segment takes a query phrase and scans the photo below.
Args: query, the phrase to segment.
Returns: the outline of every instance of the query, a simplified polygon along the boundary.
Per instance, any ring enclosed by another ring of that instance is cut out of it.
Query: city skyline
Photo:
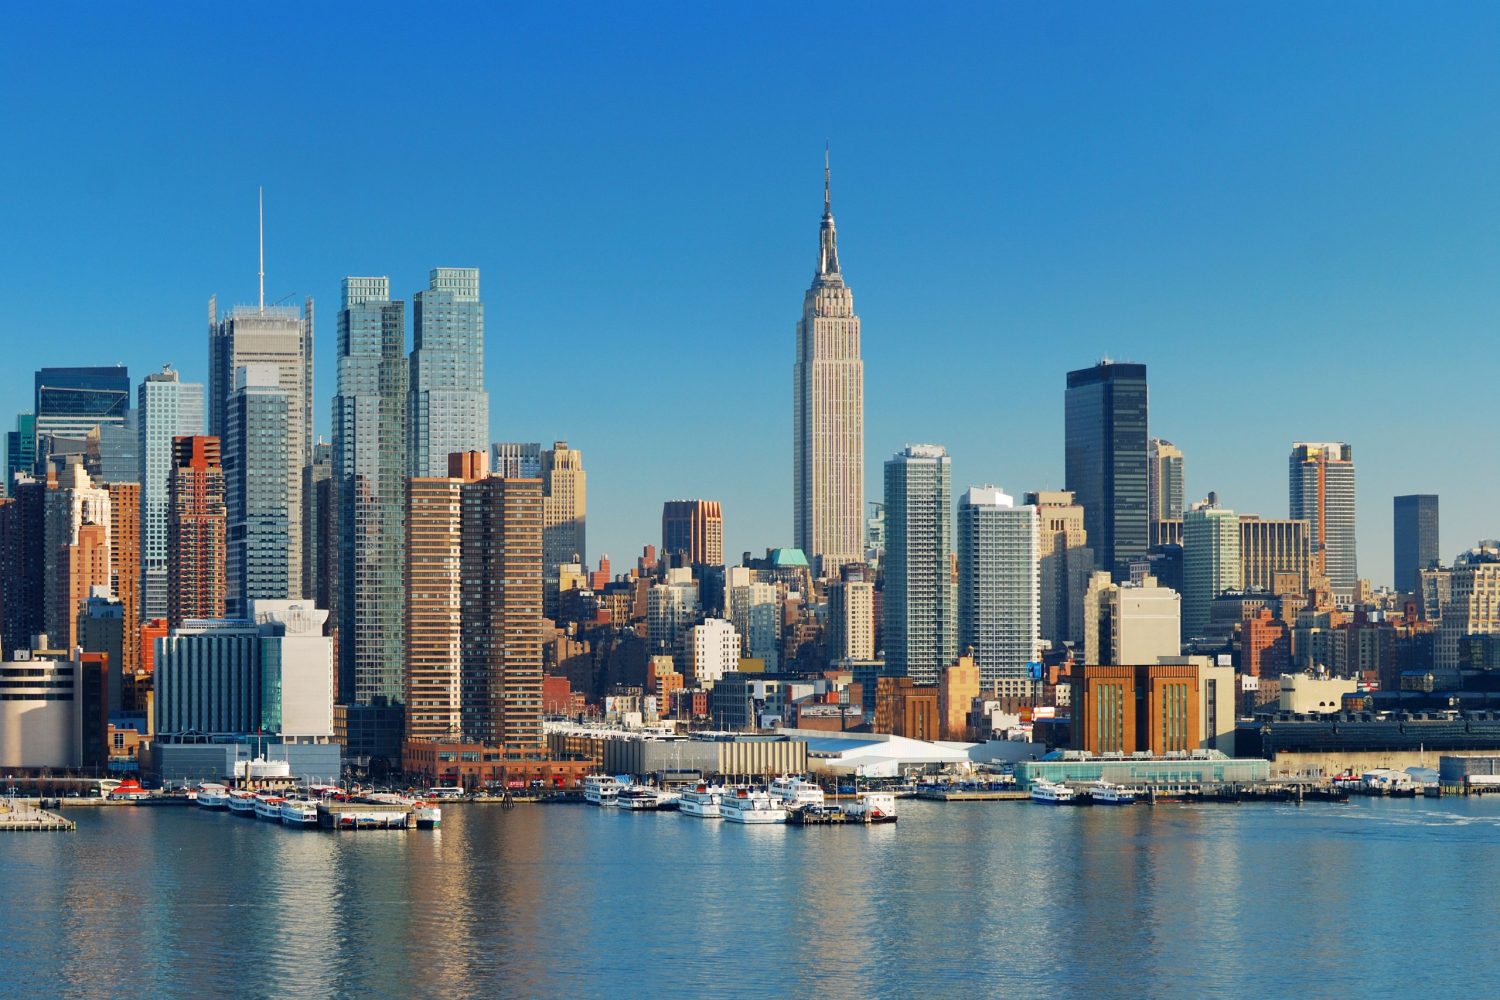
[[[37,120],[38,156],[3,166],[4,178],[62,212],[60,232],[88,230],[106,248],[135,233],[143,248],[124,262],[48,231],[33,208],[9,207],[6,274],[33,291],[0,329],[11,341],[41,344],[26,366],[0,374],[0,418],[25,409],[30,373],[45,365],[126,363],[136,378],[170,361],[188,382],[209,382],[200,334],[202,299],[255,302],[254,187],[267,184],[267,303],[322,299],[327,317],[343,274],[391,274],[393,298],[414,294],[433,265],[477,266],[486,276],[490,440],[568,440],[590,456],[590,550],[623,565],[654,536],[662,500],[710,495],[724,502],[726,557],[790,543],[787,369],[797,290],[805,288],[822,141],[831,138],[840,166],[841,265],[860,291],[866,373],[865,496],[879,496],[878,458],[917,440],[945,444],[954,461],[954,489],[998,480],[1018,491],[1062,487],[1061,376],[1106,354],[1151,368],[1151,433],[1184,449],[1189,497],[1216,491],[1236,512],[1285,517],[1281,464],[1292,440],[1347,440],[1359,453],[1359,563],[1376,583],[1389,583],[1391,496],[1429,492],[1444,496],[1443,560],[1495,532],[1485,505],[1495,474],[1465,467],[1460,449],[1422,449],[1432,430],[1366,413],[1358,402],[1428,386],[1464,398],[1483,387],[1476,359],[1499,308],[1492,255],[1481,254],[1488,180],[1461,164],[1491,141],[1462,109],[1420,123],[1392,112],[1370,122],[1376,94],[1437,96],[1474,84],[1479,108],[1495,81],[1475,78],[1488,12],[1450,12],[1440,66],[1434,37],[1389,11],[1347,42],[1361,52],[1397,35],[1410,42],[1392,80],[1362,66],[1335,82],[1317,56],[1297,55],[1295,42],[1331,31],[1317,15],[1301,19],[1283,40],[1254,24],[1238,24],[1268,48],[1218,71],[1201,55],[1172,53],[1158,67],[1161,86],[1200,79],[1204,104],[1175,106],[1151,145],[1125,131],[1158,107],[1138,88],[1118,98],[1121,123],[1100,112],[1108,82],[1134,65],[1113,55],[1067,100],[1030,94],[1018,74],[1044,72],[1034,52],[991,84],[960,59],[939,84],[919,79],[935,57],[940,20],[913,32],[911,59],[877,87],[896,123],[937,141],[918,119],[929,101],[963,83],[964,107],[1010,129],[997,187],[993,138],[948,142],[930,165],[893,149],[884,126],[860,109],[801,111],[790,100],[805,71],[774,74],[765,110],[745,108],[752,127],[777,125],[735,165],[728,156],[737,128],[699,120],[711,95],[672,102],[659,125],[634,142],[585,103],[617,54],[575,82],[541,84],[588,125],[557,155],[494,145],[504,122],[537,139],[541,123],[469,98],[443,116],[483,110],[484,147],[512,178],[506,185],[418,153],[339,192],[339,159],[324,145],[288,162],[282,138],[189,185],[152,147],[124,142],[98,177],[61,168],[74,143]],[[656,442],[609,417],[641,379],[673,387],[677,403],[699,414],[686,442]],[[1095,26],[993,11],[980,20],[1049,42],[1072,68],[1104,53],[1111,14]],[[386,235],[341,215],[354,198],[397,206],[419,189],[458,184],[470,197],[412,220],[402,213]],[[856,25],[830,86],[837,97],[867,83],[875,33],[867,20]],[[1230,382],[1205,363],[1204,347],[1228,353],[1250,336],[1268,361]],[[318,338],[314,428],[329,439],[334,337]],[[207,137],[182,119],[183,101],[224,96],[219,82],[203,97],[141,102],[148,126]],[[966,419],[987,393],[1022,417],[1023,433],[996,435]],[[566,391],[515,377],[519,370],[553,371],[544,359],[563,341],[574,345]],[[728,317],[706,338],[699,309],[666,290],[691,277]],[[750,50],[768,43],[769,27],[720,21],[708,26],[707,51],[722,52],[731,31],[746,29]],[[674,250],[689,221],[714,230],[715,266],[693,269],[704,243]],[[137,30],[103,17],[80,27],[82,48]],[[42,87],[40,100],[14,115],[59,113],[80,91]],[[1234,70],[1267,81],[1279,67],[1288,77],[1251,98],[1230,90]],[[67,257],[90,295],[63,294],[48,262]],[[1144,53],[1162,55],[1208,26],[1189,18]],[[295,94],[271,85],[255,108],[291,116]],[[1277,131],[1274,154],[1234,132],[1245,123]],[[1092,163],[1085,140],[1112,142],[1113,174]],[[1048,112],[1066,112],[1058,149],[1041,145]],[[16,70],[44,83],[53,72],[24,52]],[[1271,364],[1296,348],[1338,364]],[[1394,166],[1372,162],[1386,148],[1422,147]],[[1146,178],[1168,149],[1183,155],[1183,167]],[[1424,170],[1450,180],[1438,194],[1410,181]],[[120,99],[155,93],[162,83],[132,79]],[[640,181],[663,157],[681,162],[652,184]],[[248,131],[235,110],[210,133]],[[604,177],[598,159],[620,153],[619,177]],[[1291,99],[1312,84],[1320,98],[1312,111]],[[686,469],[670,459],[685,447],[705,457]],[[629,473],[640,462],[662,470],[651,483]],[[1476,441],[1456,417],[1441,430]],[[321,106],[305,110],[311,127],[328,121]],[[1359,159],[1357,185],[1349,185],[1345,157]],[[575,265],[583,226],[592,250]],[[80,89],[108,65],[85,66]],[[1311,136],[1327,116],[1337,136]],[[897,85],[914,96],[889,104]]]

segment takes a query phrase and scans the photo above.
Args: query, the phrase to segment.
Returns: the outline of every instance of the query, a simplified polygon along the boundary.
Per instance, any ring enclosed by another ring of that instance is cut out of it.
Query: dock
[[[69,832],[76,830],[76,824],[54,813],[20,802],[13,804],[0,805],[0,832]]]
[[[949,802],[988,801],[1024,801],[1030,798],[1029,792],[1015,789],[965,790],[952,790],[924,788],[916,790],[915,797],[923,800]]]
[[[408,829],[416,826],[411,808],[402,805],[347,802],[328,802],[317,805],[318,824],[321,829],[334,830]]]

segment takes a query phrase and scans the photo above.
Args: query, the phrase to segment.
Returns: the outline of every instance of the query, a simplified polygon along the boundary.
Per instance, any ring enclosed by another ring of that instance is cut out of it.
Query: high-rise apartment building
[[[1111,572],[1117,581],[1129,579],[1131,563],[1145,561],[1149,540],[1148,493],[1148,398],[1146,365],[1103,361],[1092,367],[1068,372],[1065,400],[1065,483],[1083,509],[1085,528],[1099,568]]]
[[[1439,558],[1439,496],[1430,494],[1396,496],[1393,503],[1394,543],[1393,587],[1402,594],[1417,594],[1420,588],[1419,571],[1431,567]]]
[[[337,550],[337,506],[333,478],[333,444],[320,440],[314,444],[312,462],[304,468],[302,507],[303,535],[302,590],[313,602],[316,608],[329,610],[331,619],[338,587],[339,560]],[[336,622],[328,621],[331,630],[336,631]]]
[[[1434,668],[1449,672],[1460,668],[1460,643],[1466,636],[1500,633],[1500,542],[1484,541],[1457,557],[1448,575],[1449,597],[1442,605],[1434,642]]]
[[[552,448],[541,451],[540,460],[544,499],[543,557],[544,563],[544,614],[555,621],[558,613],[559,591],[559,567],[565,563],[586,564],[586,477],[580,451],[570,448],[566,441],[557,441]]]
[[[662,522],[662,552],[669,557],[677,557],[679,565],[697,566],[722,566],[724,562],[722,512],[719,500],[669,500],[663,504]]]
[[[1315,575],[1326,576],[1332,589],[1343,595],[1352,594],[1358,578],[1355,532],[1355,468],[1351,446],[1345,443],[1315,443],[1295,442],[1289,458],[1289,518],[1308,521],[1311,532],[1311,546]]]
[[[1159,522],[1180,520],[1184,513],[1184,464],[1182,451],[1169,441],[1152,438],[1148,443],[1148,479],[1149,545],[1167,544],[1168,539],[1161,536]]]
[[[885,463],[884,476],[887,537],[883,618],[886,673],[894,677],[909,677],[920,684],[936,684],[939,670],[955,658],[957,634],[952,571],[951,461],[944,447],[933,445],[909,445]]]
[[[141,489],[141,554],[142,610],[144,617],[156,618],[168,616],[168,523],[170,515],[170,482],[174,461],[174,439],[204,434],[204,387],[200,384],[183,382],[175,370],[165,366],[160,372],[147,375],[137,389],[137,411],[139,470]]]
[[[84,454],[89,434],[103,427],[122,429],[130,417],[131,386],[128,371],[124,366],[42,368],[34,374],[34,415],[33,434],[35,445],[33,464],[38,475],[45,475],[44,463],[54,454]]]
[[[1241,559],[1241,521],[1233,510],[1219,505],[1213,493],[1208,499],[1194,504],[1183,516],[1183,569],[1184,585],[1181,604],[1181,625],[1183,638],[1201,637],[1206,634],[1214,599],[1224,592],[1243,588],[1243,567]]]
[[[829,172],[825,161],[825,194],[818,262],[797,329],[797,352],[793,375],[794,473],[794,523],[796,544],[825,576],[834,577],[840,564],[864,558],[864,464],[863,373],[860,346],[860,321],[854,312],[852,291],[845,283],[838,259],[837,238],[831,203]]]
[[[280,386],[277,364],[244,365],[236,370],[235,388],[225,403],[222,463],[226,488],[227,610],[230,617],[245,618],[250,600],[278,600],[290,597],[295,579],[300,590],[301,535],[293,539],[291,529],[293,502],[289,492],[288,453],[294,442],[289,431],[291,412],[290,395]],[[300,506],[301,470],[297,477]]]
[[[121,605],[126,636],[137,636],[141,620],[141,485],[137,482],[112,482],[105,485],[110,498],[110,571],[109,584],[112,592]],[[139,646],[134,642],[126,642],[122,659],[117,665],[132,677],[139,663]],[[116,662],[111,662],[110,666],[112,677],[116,671]]]
[[[693,683],[697,686],[711,689],[725,674],[737,670],[742,640],[731,623],[725,619],[709,618],[692,627],[686,639],[687,653],[687,664],[690,670]]]
[[[1262,519],[1255,515],[1240,515],[1240,549],[1242,586],[1247,590],[1262,590],[1279,594],[1306,594],[1310,582],[1311,562],[1308,523],[1302,520],[1282,519]]]
[[[278,593],[257,595],[266,599],[300,595],[303,582],[303,509],[302,492],[305,467],[312,462],[313,436],[313,346],[314,314],[312,298],[306,299],[303,309],[276,306],[236,307],[220,318],[213,298],[209,304],[210,373],[208,383],[209,409],[209,435],[220,437],[227,474],[236,458],[228,421],[231,398],[237,389],[236,372],[243,367],[254,366],[267,385],[279,387],[285,398],[284,445],[276,448],[283,460],[282,476],[286,481],[287,588]]]
[[[831,660],[868,661],[875,659],[876,649],[875,602],[875,572],[864,564],[848,563],[840,568],[840,579],[828,583],[828,654]]]
[[[44,493],[42,558],[43,566],[43,629],[61,649],[71,650],[76,644],[76,624],[79,602],[89,597],[93,587],[111,588],[110,530],[114,522],[110,508],[111,496],[107,487],[93,482],[79,459],[74,457],[49,478],[49,488]]]
[[[1016,505],[1013,498],[994,486],[971,487],[960,500],[958,510],[958,646],[978,664],[982,688],[992,691],[1000,679],[1027,677],[1027,664],[1038,658],[1040,646],[1040,521],[1036,506]]]
[[[412,477],[445,477],[450,454],[489,450],[489,398],[484,386],[484,308],[480,296],[480,276],[477,268],[435,268],[430,271],[429,288],[413,295],[414,339],[409,361],[408,468]]]
[[[167,596],[167,619],[170,627],[178,627],[188,619],[216,619],[226,617],[226,492],[218,438],[196,434],[175,438],[172,444],[172,466],[169,481]]]
[[[1094,553],[1087,543],[1083,509],[1068,491],[1040,491],[1025,494],[1024,502],[1037,508],[1040,522],[1038,551],[1040,586],[1040,637],[1056,649],[1068,642],[1080,647],[1083,641],[1083,598],[1095,568]]]
[[[333,603],[337,621],[340,700],[361,704],[399,702],[403,694],[405,521],[408,371],[405,353],[405,304],[390,300],[387,277],[346,277],[342,284],[342,306],[338,318],[338,390],[333,403],[333,481],[338,559],[338,589]]]

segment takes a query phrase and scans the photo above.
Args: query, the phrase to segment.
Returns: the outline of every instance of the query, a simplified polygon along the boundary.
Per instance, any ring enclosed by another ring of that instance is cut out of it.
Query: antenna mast
[[[264,227],[263,204],[263,186],[258,189],[259,241],[259,312],[263,314],[265,306],[264,293]]]

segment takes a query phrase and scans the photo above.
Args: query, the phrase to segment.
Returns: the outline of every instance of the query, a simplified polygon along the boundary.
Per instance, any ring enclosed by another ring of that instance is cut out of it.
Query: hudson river
[[[1492,944],[1500,919],[1500,802],[1499,798],[1290,805],[1180,805],[1054,809],[1026,803],[901,803],[902,819],[894,828],[757,827],[580,806],[447,805],[441,831],[335,833],[283,829],[260,821],[193,809],[124,807],[68,810],[77,832],[0,836],[0,995],[248,996],[936,996],[1475,996],[1500,984],[1500,952]]]

